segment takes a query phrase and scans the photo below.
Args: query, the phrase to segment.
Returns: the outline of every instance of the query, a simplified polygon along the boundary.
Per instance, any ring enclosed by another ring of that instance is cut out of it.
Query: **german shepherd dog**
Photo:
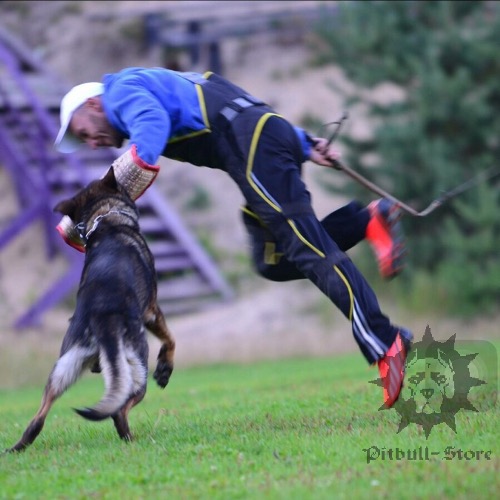
[[[40,408],[17,443],[7,451],[22,451],[34,441],[41,431],[51,406],[81,375],[87,369],[102,373],[105,384],[105,392],[101,400],[92,408],[76,409],[77,413],[90,420],[98,421],[111,417],[120,438],[128,441],[132,439],[128,423],[128,412],[143,399],[146,393],[148,366],[148,345],[144,326],[162,341],[154,377],[160,387],[166,387],[172,372],[175,344],[156,299],[157,283],[153,257],[139,229],[139,211],[123,187],[117,184],[112,166],[103,178],[92,182],[73,197],[57,204],[53,210],[68,216],[74,221],[79,221],[86,245],[84,266],[77,295],[76,309],[62,343],[60,355],[52,370],[45,388]]]

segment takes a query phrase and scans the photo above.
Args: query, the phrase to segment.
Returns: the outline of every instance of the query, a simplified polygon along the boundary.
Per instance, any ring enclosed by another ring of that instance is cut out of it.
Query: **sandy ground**
[[[241,362],[290,356],[323,356],[341,352],[358,351],[347,322],[310,282],[270,283],[252,274],[249,265],[242,259],[240,273],[245,277],[240,281],[235,301],[203,311],[167,319],[177,341],[177,366],[185,366],[202,363]],[[71,298],[46,313],[39,327],[16,332],[12,327],[15,318],[59,275],[66,265],[62,258],[46,261],[43,250],[43,233],[37,224],[23,233],[0,253],[0,388],[43,381],[56,357],[71,313]],[[326,123],[338,117],[342,109],[342,100],[331,90],[330,83],[348,85],[337,67],[311,68],[308,64],[310,55],[305,44],[290,43],[282,44],[262,38],[248,43],[232,42],[223,45],[226,76],[268,102],[293,122],[298,123],[307,113]],[[158,181],[173,206],[180,211],[187,226],[195,232],[209,232],[214,247],[230,255],[246,254],[247,248],[246,236],[239,218],[240,193],[224,173],[165,160],[161,160],[162,169]],[[143,56],[132,51],[128,60],[123,54],[110,60],[111,47],[102,51],[101,57],[91,56],[95,47],[88,38],[85,44],[80,37],[90,28],[73,16],[59,21],[65,29],[51,30],[38,50],[53,68],[72,84],[92,79],[118,65],[154,65],[154,54]],[[443,318],[413,318],[405,316],[389,299],[381,304],[396,322],[402,322],[422,335],[430,320],[447,338],[459,324]],[[317,179],[318,166],[307,164],[305,170],[305,177],[313,197],[314,208],[320,218],[345,201],[325,193]],[[3,221],[15,213],[16,202],[6,173],[0,169],[0,213]],[[198,186],[209,194],[210,208],[202,213],[183,210],[187,200]],[[96,8],[96,4],[158,4],[164,2],[82,2]],[[366,122],[353,116],[359,133],[367,133]],[[491,323],[479,324],[470,326],[475,331],[490,331]],[[55,50],[55,39],[65,43],[66,51]],[[89,62],[76,73],[74,63],[82,60]],[[151,339],[152,359],[156,356],[157,342]],[[390,94],[390,90],[380,89],[381,98]],[[76,74],[81,80],[73,81]]]

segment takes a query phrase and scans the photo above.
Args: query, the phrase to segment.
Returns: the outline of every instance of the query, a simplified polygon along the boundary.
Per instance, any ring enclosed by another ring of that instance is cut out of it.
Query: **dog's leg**
[[[156,369],[153,375],[159,386],[163,388],[167,385],[174,367],[175,342],[168,328],[163,314],[157,303],[147,312],[146,317],[145,325],[162,343],[158,356]]]
[[[146,391],[146,385],[145,385],[135,394],[134,394],[120,410],[119,412],[112,416],[113,421],[116,429],[121,439],[128,441],[132,441],[133,437],[130,430],[128,422],[128,414],[131,409],[136,405],[142,401],[145,395]]]
[[[24,432],[20,440],[11,448],[6,451],[12,452],[19,452],[23,450],[33,443],[42,430],[45,422],[46,417],[56,399],[62,395],[66,390],[70,386],[75,382],[82,373],[86,359],[82,354],[82,350],[76,347],[71,349],[59,358],[54,367],[50,375],[44,391],[40,408]]]
[[[112,416],[115,427],[121,439],[131,441],[133,437],[130,431],[128,423],[128,413],[133,407],[143,400],[146,392],[147,386],[148,358],[149,348],[143,327],[141,329],[141,336],[140,341],[136,342],[134,346],[134,353],[129,352],[127,360],[131,369],[132,378],[134,381],[134,389],[132,394],[126,402],[117,413]]]
[[[24,432],[20,440],[11,448],[6,451],[11,452],[18,452],[22,451],[32,443],[40,433],[43,427],[47,415],[52,405],[59,395],[57,394],[49,381],[45,388],[40,408]]]

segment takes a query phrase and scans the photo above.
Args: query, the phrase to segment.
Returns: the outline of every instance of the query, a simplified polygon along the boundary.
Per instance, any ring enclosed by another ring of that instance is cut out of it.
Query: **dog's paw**
[[[92,366],[90,370],[93,373],[101,373],[101,367],[99,361],[100,360],[96,360],[94,364]]]
[[[4,451],[0,453],[0,456],[21,452],[25,450],[26,446],[22,445],[21,447],[18,442],[18,444],[10,448],[4,449]]]
[[[153,376],[159,386],[163,388],[168,384],[171,375],[173,371],[173,366],[165,361],[161,360],[158,360],[157,366]]]

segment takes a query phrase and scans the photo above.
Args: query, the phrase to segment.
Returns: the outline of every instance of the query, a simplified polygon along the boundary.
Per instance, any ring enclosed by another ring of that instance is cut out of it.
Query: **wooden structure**
[[[144,8],[138,3],[131,3],[130,9],[123,9],[118,16],[122,19],[143,19],[144,43],[147,50],[159,46],[164,52],[165,63],[169,59],[168,52],[188,52],[191,68],[199,63],[203,68],[224,75],[224,67],[222,53],[222,46],[225,40],[230,39],[273,34],[282,39],[296,40],[313,31],[315,26],[327,16],[334,16],[339,8],[336,1],[277,1],[255,2],[230,0],[232,1],[191,1],[187,2],[165,1],[154,10]],[[118,15],[105,9],[90,15],[90,20],[105,22]]]
[[[36,221],[41,221],[44,228],[46,255],[48,261],[60,252],[69,260],[69,270],[38,297],[36,301],[14,324],[19,328],[33,326],[40,322],[43,313],[77,288],[83,264],[83,255],[65,244],[55,229],[60,218],[51,210],[60,199],[71,196],[90,181],[103,175],[117,156],[113,150],[105,149],[94,151],[85,148],[73,155],[58,154],[53,145],[59,126],[59,107],[61,98],[68,89],[35,58],[20,41],[0,28],[0,168],[7,169],[15,189],[19,207],[18,214],[0,227],[0,252],[18,235]],[[141,215],[140,224],[154,255],[158,275],[159,301],[166,314],[186,312],[218,301],[232,298],[231,289],[209,256],[185,227],[175,211],[153,184],[137,202]]]

